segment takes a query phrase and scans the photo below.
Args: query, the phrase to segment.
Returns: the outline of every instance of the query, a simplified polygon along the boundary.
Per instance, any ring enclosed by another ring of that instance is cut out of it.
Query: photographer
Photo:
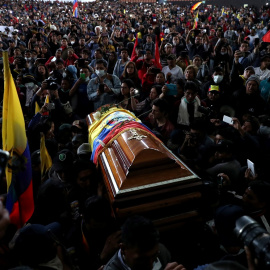
[[[85,66],[80,69],[80,75],[79,79],[75,82],[70,91],[69,94],[72,99],[72,107],[75,112],[82,118],[85,118],[87,114],[93,111],[92,105],[88,98],[87,91],[87,86],[90,80],[91,72],[89,66]]]
[[[121,84],[120,80],[117,76],[113,75],[107,73],[107,65],[104,60],[98,60],[97,59],[95,68],[97,77],[90,80],[90,81],[87,87],[87,92],[89,100],[93,102],[94,108],[94,110],[97,110],[100,106],[108,104],[112,104],[116,102],[118,96],[119,96],[121,89]]]
[[[216,44],[216,45],[214,48],[214,67],[219,66],[217,65],[221,62],[225,63],[225,67],[226,73],[230,73],[229,72],[231,65],[233,52],[232,49],[225,38],[220,38]]]
[[[254,49],[252,53],[249,52],[249,43],[246,41],[242,41],[240,46],[239,49],[240,50],[235,51],[234,57],[235,57],[234,61],[237,63],[240,62],[238,63],[242,64],[243,68],[245,68],[254,64],[254,63],[259,57],[259,46],[261,45],[257,44],[254,48]]]
[[[208,37],[206,33],[203,33],[202,36],[199,34],[196,35],[196,29],[193,29],[189,31],[189,32],[186,39],[187,48],[189,52],[189,57],[192,59],[194,55],[199,55],[202,57],[203,57],[203,53],[208,51],[210,46]],[[190,41],[192,35],[195,39],[194,44]]]
[[[62,49],[58,48],[60,49],[57,49],[55,55],[50,57],[46,63],[45,64],[45,65],[48,69],[50,73],[51,71],[56,69],[56,60],[64,60],[61,57],[62,53]]]
[[[57,124],[61,123],[62,119],[63,109],[61,103],[59,99],[58,88],[58,86],[54,80],[49,79],[44,81],[43,81],[41,86],[39,90],[35,93],[31,101],[31,115],[35,115],[35,113],[36,101],[40,108],[42,108],[45,103],[46,97],[48,94],[50,102],[46,104],[51,104],[46,106],[41,113],[42,114],[46,112],[50,115],[54,122]]]
[[[198,118],[193,121],[189,126],[190,130],[185,132],[185,137],[183,142],[181,146],[178,150],[178,156],[186,162],[188,166],[197,171],[201,169],[205,168],[209,159],[211,152],[210,151],[214,144],[213,140],[206,134],[205,126],[205,122],[202,118]]]

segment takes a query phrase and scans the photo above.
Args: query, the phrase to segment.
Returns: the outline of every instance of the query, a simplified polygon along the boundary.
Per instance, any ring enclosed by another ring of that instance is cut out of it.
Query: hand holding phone
[[[176,84],[165,84],[168,90],[166,94],[169,95],[177,95],[177,88]]]
[[[253,162],[248,159],[247,160],[247,165],[249,170],[250,168],[250,171],[253,177],[255,177],[256,173],[255,172],[255,166]]]
[[[223,122],[227,123],[231,125],[233,124],[233,119],[232,118],[225,115],[223,117]]]

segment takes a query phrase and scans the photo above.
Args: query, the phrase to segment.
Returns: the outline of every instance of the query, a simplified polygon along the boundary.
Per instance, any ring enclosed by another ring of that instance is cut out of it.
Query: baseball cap
[[[255,70],[253,66],[250,66],[246,67],[244,71],[249,70],[250,70],[254,71],[255,74],[255,71]]]
[[[91,150],[91,145],[88,143],[85,143],[81,144],[77,150],[77,155],[91,154],[89,153],[93,152]]]
[[[210,85],[209,90],[208,88],[208,92],[213,91],[220,92],[219,86],[217,85]]]
[[[66,149],[64,149],[56,154],[56,156],[53,160],[53,169],[56,171],[61,171],[68,170],[72,169],[74,159],[74,155],[73,154],[70,150]]]

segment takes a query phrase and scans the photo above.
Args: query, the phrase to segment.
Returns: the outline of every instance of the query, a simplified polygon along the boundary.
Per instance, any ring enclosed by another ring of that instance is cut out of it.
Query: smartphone
[[[194,32],[195,37],[199,35],[201,32],[199,29],[195,29]]]
[[[85,80],[85,74],[83,73],[81,73],[80,76],[81,79]]]
[[[99,90],[102,94],[104,91],[104,84],[99,84]]]
[[[255,46],[259,45],[260,39],[259,38],[255,38],[254,42],[254,46]]]
[[[55,108],[55,104],[53,103],[48,103],[47,108],[49,111],[52,110],[56,109]]]
[[[79,67],[83,67],[85,64],[85,59],[78,59],[78,65]]]
[[[168,90],[169,91],[165,94],[170,95],[177,95],[177,88],[176,84],[164,84],[167,86]]]
[[[255,176],[255,166],[253,162],[248,159],[247,158],[247,163],[248,169],[250,169],[252,175]]]
[[[233,124],[233,119],[232,118],[225,115],[223,117],[223,122],[227,123],[231,125]]]

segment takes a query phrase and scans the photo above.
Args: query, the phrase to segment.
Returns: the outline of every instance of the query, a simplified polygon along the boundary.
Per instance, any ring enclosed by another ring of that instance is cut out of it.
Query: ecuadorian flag
[[[78,1],[77,0],[73,0],[73,17],[78,18]]]
[[[10,214],[11,223],[15,224],[19,228],[23,226],[28,221],[32,215],[34,210],[34,206],[32,182],[32,177],[31,158],[26,135],[24,118],[13,78],[11,74],[8,59],[8,53],[3,51],[4,71],[4,89],[3,112],[2,132],[3,150],[10,152],[11,159],[6,169],[7,191],[8,189],[6,207]]]

